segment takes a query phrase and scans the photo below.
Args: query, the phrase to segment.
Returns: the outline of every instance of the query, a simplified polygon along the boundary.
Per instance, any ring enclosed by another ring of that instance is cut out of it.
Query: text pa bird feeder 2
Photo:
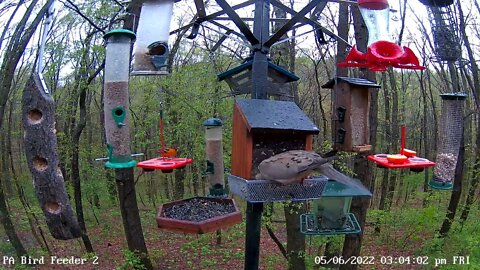
[[[371,192],[358,181],[352,182],[351,186],[333,180],[329,180],[326,186],[321,198],[311,203],[311,213],[301,215],[300,220],[300,230],[303,234],[310,235],[327,235],[350,234],[357,234],[361,232],[361,228],[354,214],[349,212],[351,204],[352,197],[359,196],[372,197]]]
[[[239,223],[242,221],[241,214],[233,199],[223,198],[198,197],[186,199],[163,204],[159,207],[156,220],[158,227],[167,230],[186,233],[201,234],[216,231],[223,228],[227,228]]]
[[[277,184],[266,180],[255,180],[255,176],[259,173],[258,166],[262,161],[275,155],[291,150],[312,150],[313,135],[319,133],[319,129],[315,125],[294,102],[252,99],[236,99],[233,116],[232,145],[232,174],[228,178],[230,191],[250,202],[282,201],[289,200],[305,200],[315,198],[319,198],[326,182],[325,177],[305,180],[303,185],[299,183],[284,185]]]
[[[418,59],[410,48],[406,47],[402,47],[391,41],[389,34],[389,29],[390,13],[388,0],[358,0],[358,5],[363,18],[368,29],[369,35],[367,53],[362,53],[353,47],[343,62],[336,64],[341,67],[366,67],[373,71],[384,71],[389,67],[393,67],[405,69],[426,69],[420,65]]]
[[[208,118],[203,124],[205,128],[206,150],[206,157],[207,159],[206,164],[207,168],[206,172],[210,186],[210,196],[224,196],[225,192],[224,187],[225,187],[224,174],[223,151],[223,138],[222,129],[223,123],[220,119],[216,118]]]
[[[458,157],[464,125],[463,114],[464,103],[467,95],[463,93],[450,93],[446,94],[441,94],[442,102],[442,111],[438,146],[437,150],[436,163],[433,174],[433,179],[428,183],[432,188],[448,190],[453,188],[453,184]]]
[[[376,163],[378,167],[382,168],[397,169],[409,169],[414,172],[420,172],[424,170],[424,168],[431,167],[435,166],[435,163],[427,159],[416,156],[416,151],[405,148],[406,138],[406,127],[402,125],[401,130],[401,145],[399,154],[381,154],[369,155],[368,159]]]
[[[220,81],[225,80],[231,89],[233,95],[247,94],[251,93],[252,85],[252,74],[253,58],[250,57],[246,59],[244,63],[237,67],[233,68],[218,75],[218,80]],[[296,75],[269,61],[268,62],[268,80],[266,92],[270,95],[281,96],[292,96],[290,88],[290,82],[298,81],[300,79]]]
[[[173,10],[173,0],[147,0],[143,2],[137,32],[137,39],[134,46],[133,53],[133,64],[132,75],[163,75],[168,74],[167,69],[167,62],[169,54],[168,41],[170,28],[170,24]]]
[[[369,143],[370,131],[369,133],[370,89],[377,89],[381,86],[369,80],[359,78],[337,77],[327,82],[322,88],[328,88],[332,89],[333,103],[333,125],[332,130],[334,142],[334,149],[339,151],[356,152],[365,152],[370,151],[372,147]]]
[[[130,53],[130,47],[132,42],[135,38],[135,34],[129,30],[121,29],[117,29],[109,32],[104,36],[106,43],[106,51],[104,85],[105,89],[104,94],[104,118],[108,155],[108,160],[104,166],[117,169],[124,168],[130,168],[136,166],[136,161],[132,159],[130,147],[129,119],[128,115],[129,109],[128,88]]]

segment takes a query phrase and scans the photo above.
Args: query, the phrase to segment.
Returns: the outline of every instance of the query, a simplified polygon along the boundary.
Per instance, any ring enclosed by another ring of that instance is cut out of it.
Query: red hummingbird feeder
[[[416,156],[417,152],[405,148],[406,128],[405,126],[401,126],[401,148],[399,154],[381,154],[369,155],[368,159],[376,163],[378,167],[384,168],[395,169],[397,168],[402,169],[408,168],[415,172],[420,172],[424,170],[424,168],[431,167],[435,166],[435,163],[427,159]]]
[[[422,70],[426,68],[420,65],[418,59],[410,48],[404,46],[402,47],[390,41],[389,32],[390,13],[388,0],[358,0],[359,9],[368,29],[369,34],[367,52],[363,53],[357,50],[355,45],[351,50],[343,62],[336,64],[340,67],[366,67],[373,71],[384,71],[389,67],[393,67],[405,69],[413,69]]]

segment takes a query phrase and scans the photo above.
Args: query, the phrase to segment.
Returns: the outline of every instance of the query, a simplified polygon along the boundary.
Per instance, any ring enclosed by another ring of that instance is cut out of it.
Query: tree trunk
[[[292,202],[284,205],[284,210],[287,228],[287,246],[288,268],[290,270],[306,270],[305,259],[305,235],[300,233],[300,215],[306,211],[306,207],[305,203],[301,202]]]

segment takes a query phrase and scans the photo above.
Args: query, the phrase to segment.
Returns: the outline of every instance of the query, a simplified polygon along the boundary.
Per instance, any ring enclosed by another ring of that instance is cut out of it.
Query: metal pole
[[[269,48],[263,46],[263,43],[269,38],[269,22],[270,0],[257,0],[255,4],[254,23],[254,27],[253,32],[255,36],[260,42],[259,44],[254,46],[252,70],[252,86],[251,99],[268,99],[266,91],[268,74],[268,60],[267,56],[269,52]],[[261,230],[261,221],[263,209],[263,203],[253,203],[247,202],[246,221],[245,256],[244,270],[257,270],[259,265],[260,240]]]

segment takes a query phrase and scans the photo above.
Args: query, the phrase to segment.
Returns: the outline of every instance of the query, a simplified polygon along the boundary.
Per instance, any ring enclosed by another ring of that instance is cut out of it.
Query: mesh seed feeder
[[[367,53],[362,53],[353,47],[343,62],[336,64],[341,67],[366,67],[373,71],[384,71],[389,67],[393,67],[405,69],[425,69],[425,67],[419,65],[418,59],[415,55],[412,50],[407,47],[402,47],[391,41],[389,33],[390,10],[388,0],[358,0],[358,5],[363,18],[368,29],[369,35]]]
[[[432,29],[435,50],[435,54],[440,61],[456,61],[461,58],[461,41],[459,37],[457,24],[455,21],[455,14],[452,10],[452,5],[453,1],[429,1],[423,0],[422,3],[428,7],[429,18]]]
[[[108,160],[105,165],[108,168],[128,168],[136,166],[136,161],[131,158],[130,141],[128,111],[128,84],[129,76],[130,46],[135,37],[134,33],[125,29],[117,29],[111,31],[104,35],[106,42],[105,74],[104,79],[105,90],[104,93],[104,118],[108,155]]]
[[[433,174],[434,174],[433,178],[429,183],[430,186],[435,189],[439,189],[448,190],[453,188],[453,184],[455,172],[463,129],[463,114],[464,102],[467,96],[465,93],[449,93],[447,94],[441,94],[442,102],[442,110],[439,142],[437,151],[436,162]]]
[[[372,193],[357,180],[349,186],[334,180],[329,180],[320,199],[316,200],[311,203],[311,213],[302,214],[300,218],[300,230],[303,234],[310,235],[327,235],[350,234],[356,234],[361,232],[360,226],[354,214],[349,212],[351,204],[352,197],[361,196],[371,197]]]
[[[173,13],[173,0],[147,0],[143,2],[137,32],[137,39],[134,46],[133,53],[133,64],[132,75],[163,75],[168,74],[166,69],[169,52],[168,46],[168,42],[171,18]]]

